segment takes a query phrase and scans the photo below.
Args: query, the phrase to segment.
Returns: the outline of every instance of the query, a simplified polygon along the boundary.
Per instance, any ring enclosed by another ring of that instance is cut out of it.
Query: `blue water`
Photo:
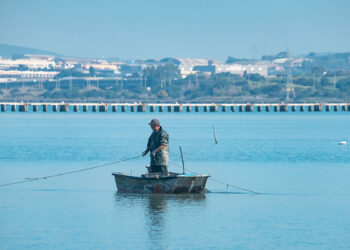
[[[186,168],[195,172],[212,175],[206,187],[212,192],[199,195],[136,195],[118,194],[111,173],[117,171],[137,175],[145,172],[145,167],[149,161],[148,157],[140,158],[101,168],[69,175],[0,188],[0,249],[345,249],[350,247],[350,146],[339,146],[339,142],[345,140],[350,141],[350,115],[345,113],[170,113],[12,113],[0,113],[0,184],[60,173],[104,164],[141,155],[151,131],[147,123],[156,116],[170,135],[170,171],[182,171],[179,145],[183,149]],[[224,185],[218,181],[262,193],[257,195]],[[215,125],[218,144],[214,142],[213,125]]]

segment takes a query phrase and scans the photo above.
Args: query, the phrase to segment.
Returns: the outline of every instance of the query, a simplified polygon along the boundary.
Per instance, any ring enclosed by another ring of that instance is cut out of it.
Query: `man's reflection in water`
[[[185,206],[191,205],[191,204],[195,206],[204,204],[205,198],[205,194],[178,194],[180,195],[172,194],[151,194],[151,195],[144,196],[148,198],[148,205],[145,210],[146,219],[146,229],[148,233],[151,246],[152,249],[163,249],[167,248],[166,240],[167,236],[167,225],[168,203],[172,205],[178,205],[182,204]]]

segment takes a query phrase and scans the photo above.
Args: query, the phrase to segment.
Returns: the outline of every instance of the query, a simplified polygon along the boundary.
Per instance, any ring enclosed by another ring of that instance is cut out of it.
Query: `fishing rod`
[[[222,184],[227,186],[225,187],[231,187],[241,190],[249,192],[255,194],[260,195],[258,194],[262,194],[261,193],[254,191],[250,190],[240,187],[227,183],[224,182],[216,179],[212,177],[208,180],[212,180],[216,182]],[[181,167],[176,165],[172,163],[170,164],[178,168],[182,168]],[[194,171],[190,169],[186,168],[188,170],[196,174],[199,174]]]
[[[86,171],[98,168],[100,168],[115,164],[135,159],[142,157],[143,156],[137,156],[133,157],[117,161],[100,165],[95,166],[66,172],[56,174],[42,177],[32,178],[27,178],[24,180],[10,183],[2,184],[0,186],[1,187],[19,184],[27,182],[31,182],[34,181],[47,179],[65,175],[73,174],[74,173]]]

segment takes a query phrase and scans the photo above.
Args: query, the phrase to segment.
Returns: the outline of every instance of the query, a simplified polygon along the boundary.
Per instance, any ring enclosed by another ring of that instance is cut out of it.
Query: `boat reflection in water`
[[[151,248],[162,249],[166,249],[168,240],[170,236],[169,233],[172,229],[170,228],[172,224],[171,220],[181,217],[181,213],[185,210],[190,214],[192,209],[198,209],[202,210],[206,204],[206,196],[204,193],[188,194],[137,194],[116,192],[116,202],[118,207],[123,206],[137,210],[141,209],[145,219],[144,224],[148,237],[148,240]]]

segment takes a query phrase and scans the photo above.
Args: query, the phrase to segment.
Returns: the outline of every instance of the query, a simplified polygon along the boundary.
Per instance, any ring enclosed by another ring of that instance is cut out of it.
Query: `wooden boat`
[[[140,177],[136,176],[131,176],[123,173],[115,172],[111,174],[115,177],[115,179],[118,192],[143,193],[201,193],[205,191],[205,186],[209,175],[187,174],[171,173],[167,175],[160,173],[150,173],[141,175]]]

